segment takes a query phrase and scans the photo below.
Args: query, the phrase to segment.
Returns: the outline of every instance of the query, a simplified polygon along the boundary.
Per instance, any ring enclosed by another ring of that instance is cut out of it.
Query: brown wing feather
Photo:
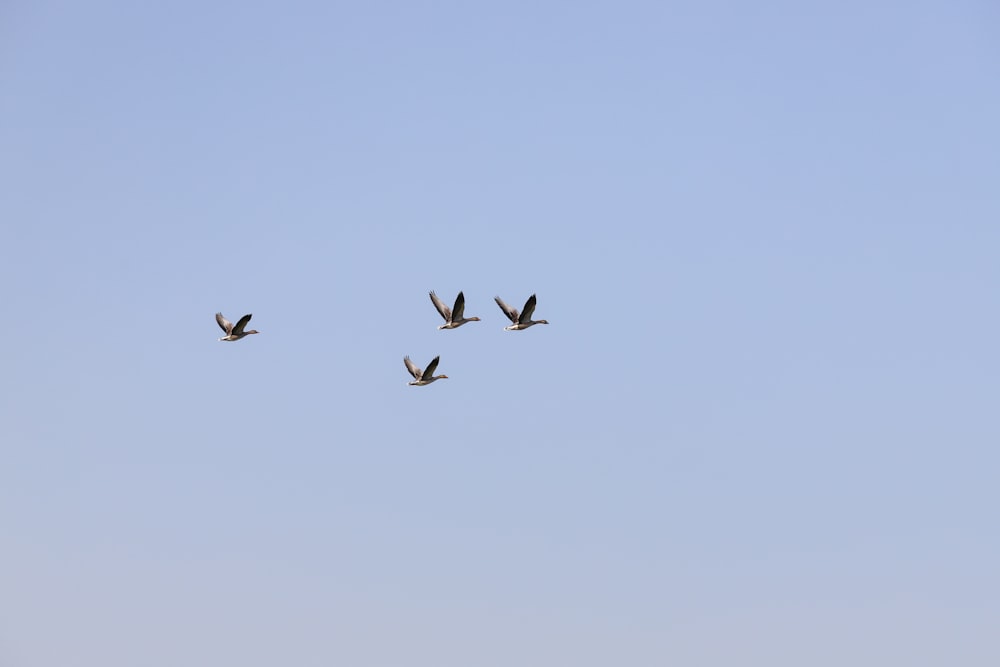
[[[231,334],[233,326],[232,323],[225,319],[221,312],[216,314],[216,320],[219,326],[220,326],[227,336]]]
[[[436,356],[427,366],[422,375],[422,379],[431,379],[438,365],[440,357]]]
[[[455,320],[459,320],[463,319],[464,315],[465,300],[464,293],[460,291],[456,298],[452,312],[452,318]]]
[[[516,323],[518,322],[518,311],[515,309],[513,309],[509,306],[498,296],[496,295],[495,300],[498,305],[511,322]]]
[[[240,319],[233,329],[233,333],[238,334],[242,334],[246,325],[247,325],[252,317],[252,314],[246,314]]]
[[[408,371],[415,379],[419,380],[421,376],[422,372],[419,368],[415,366],[408,356],[404,356],[404,363]]]
[[[518,321],[523,324],[530,321],[536,306],[536,295],[532,294],[525,303],[523,310]]]
[[[452,313],[442,301],[437,296],[433,290],[429,294],[432,302],[439,313],[445,320],[446,322],[450,322],[452,319]]]

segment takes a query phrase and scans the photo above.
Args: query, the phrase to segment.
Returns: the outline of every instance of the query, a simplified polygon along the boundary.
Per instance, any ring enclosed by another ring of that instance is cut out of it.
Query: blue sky
[[[5,288],[0,385],[0,661],[13,666],[346,665],[997,665],[1000,618],[999,454],[1000,206],[1000,11],[985,2],[284,3],[100,2],[11,2],[0,10],[0,277]],[[464,289],[468,312],[485,320],[446,332],[426,295],[432,288],[448,301]],[[494,294],[519,307],[532,292],[548,325],[509,334]],[[223,344],[213,314],[253,314],[259,337]],[[403,354],[423,365],[437,354],[448,381],[408,388]]]

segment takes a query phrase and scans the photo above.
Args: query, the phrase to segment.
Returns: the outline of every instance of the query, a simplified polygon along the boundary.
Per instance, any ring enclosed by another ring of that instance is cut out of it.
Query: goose
[[[447,329],[454,329],[468,322],[480,321],[479,317],[464,318],[464,312],[465,302],[464,293],[460,291],[454,303],[453,309],[449,310],[447,306],[438,298],[433,290],[429,294],[431,300],[437,310],[444,319],[446,323],[437,327],[438,330]]]
[[[251,319],[252,314],[247,314],[242,317],[235,326],[232,323],[225,319],[222,313],[216,313],[216,321],[226,334],[225,336],[219,339],[219,341],[236,341],[250,334],[259,334],[257,330],[244,331],[245,327]]]
[[[448,379],[447,375],[434,376],[433,374],[437,367],[439,362],[440,356],[435,357],[428,365],[426,370],[422,370],[413,364],[408,356],[404,356],[404,362],[407,369],[414,378],[414,381],[407,383],[412,386],[425,386],[439,379]]]
[[[495,296],[495,301],[507,317],[511,320],[512,324],[503,328],[506,331],[516,331],[525,329],[536,324],[549,324],[548,320],[538,320],[536,321],[530,320],[536,305],[536,295],[532,294],[527,300],[521,313],[507,305],[499,296]]]

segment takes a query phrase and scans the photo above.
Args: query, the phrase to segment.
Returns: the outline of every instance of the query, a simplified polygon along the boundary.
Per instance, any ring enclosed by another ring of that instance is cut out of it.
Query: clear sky
[[[683,2],[11,2],[0,5],[0,360],[0,665],[15,667],[404,666],[408,667],[1000,665],[1000,409],[1000,10],[993,1]],[[449,302],[462,289],[478,322],[445,332],[426,294],[431,288]],[[493,295],[519,307],[532,292],[548,325],[510,334]],[[233,320],[250,311],[260,336],[220,344],[215,311]],[[409,388],[405,354],[422,366],[437,354],[448,380]]]

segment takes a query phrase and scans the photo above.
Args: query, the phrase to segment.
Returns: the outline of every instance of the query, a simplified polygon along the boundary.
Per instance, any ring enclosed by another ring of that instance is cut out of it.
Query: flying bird
[[[439,379],[448,379],[447,375],[434,376],[433,374],[437,367],[439,362],[440,356],[435,357],[429,364],[425,370],[422,370],[413,363],[408,356],[404,356],[404,362],[406,367],[410,374],[414,377],[414,381],[407,383],[412,386],[425,386]]]
[[[549,324],[548,320],[538,320],[534,321],[530,319],[536,307],[536,295],[532,294],[525,303],[523,311],[519,313],[517,309],[514,309],[509,306],[498,296],[495,297],[495,301],[507,317],[511,320],[512,324],[503,328],[506,331],[516,331],[525,329],[536,324]]]
[[[216,313],[216,320],[226,335],[218,340],[223,341],[236,341],[248,335],[260,333],[256,330],[244,331],[253,314],[247,314],[242,317],[235,326],[223,317],[222,313]]]
[[[445,321],[445,324],[437,326],[437,330],[446,329],[454,329],[468,322],[480,321],[479,317],[464,318],[464,314],[465,300],[463,292],[459,292],[454,303],[453,309],[449,310],[448,308],[437,296],[433,290],[429,294],[431,300],[437,310]]]

